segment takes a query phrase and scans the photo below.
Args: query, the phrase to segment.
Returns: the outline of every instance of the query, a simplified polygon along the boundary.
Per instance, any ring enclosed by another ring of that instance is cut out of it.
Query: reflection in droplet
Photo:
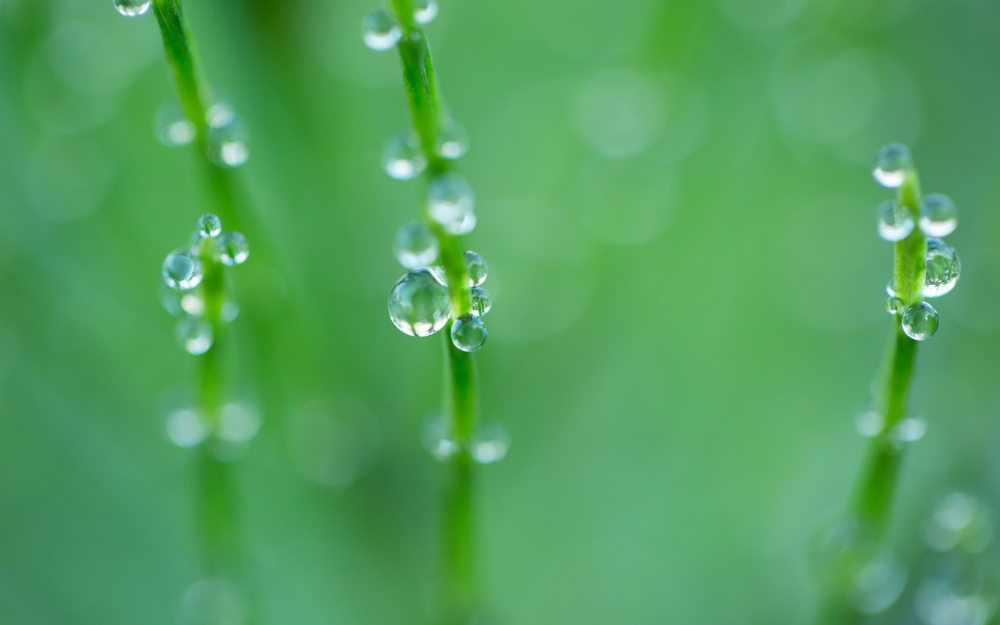
[[[212,578],[197,581],[187,589],[181,601],[181,619],[184,625],[242,625],[248,621],[248,607],[239,587],[230,580],[222,578]]]
[[[173,289],[184,290],[192,289],[200,284],[203,278],[202,266],[199,258],[188,250],[182,249],[170,253],[164,261],[161,272],[165,283]]]
[[[388,11],[381,7],[373,10],[362,19],[363,41],[371,50],[382,51],[390,49],[399,42],[402,32],[398,24]]]
[[[585,83],[578,95],[572,114],[573,127],[582,142],[596,154],[611,158],[622,158],[644,152],[658,140],[663,131],[666,118],[666,105],[664,96],[647,78],[633,71],[620,69],[605,71],[594,76]]]
[[[500,461],[505,457],[510,447],[511,439],[509,435],[503,427],[495,422],[483,426],[476,432],[470,443],[470,452],[474,460],[482,464],[488,464]]]
[[[166,419],[166,432],[169,439],[175,444],[181,447],[188,448],[196,446],[204,441],[209,433],[208,427],[200,415],[192,409],[183,409],[172,412]]]
[[[491,309],[491,300],[488,292],[484,289],[480,287],[473,287],[470,292],[471,306],[470,313],[476,316],[481,316],[487,314]]]
[[[940,239],[928,238],[927,241],[925,282],[923,290],[924,297],[940,297],[950,292],[956,285],[961,273],[961,262],[956,250]]]
[[[882,147],[876,156],[873,176],[880,185],[889,188],[895,188],[902,185],[907,174],[913,168],[912,157],[908,148],[904,144],[894,143]]]
[[[472,231],[476,224],[476,216],[474,212],[475,198],[474,192],[463,176],[450,172],[434,177],[428,186],[428,212],[433,220],[444,227],[447,232],[456,235],[465,235]]]
[[[193,355],[202,355],[212,347],[214,339],[214,332],[211,323],[203,319],[188,317],[179,319],[176,326],[176,336],[182,347],[189,353]]]
[[[249,132],[243,118],[237,115],[227,105],[217,104],[211,107],[207,115],[208,130],[207,135],[207,145],[208,155],[219,167],[232,168],[242,166],[249,158],[250,154],[249,143]]]
[[[145,14],[149,9],[151,5],[151,0],[114,0],[114,5],[120,14],[127,17],[136,17]]]
[[[220,218],[213,214],[204,214],[198,219],[197,232],[202,238],[213,238],[218,236],[222,230],[222,226]]]
[[[450,316],[450,303],[447,289],[425,268],[419,268],[410,271],[394,284],[390,292],[388,306],[390,318],[396,327],[410,336],[425,337],[435,333],[445,326]]]
[[[421,149],[419,138],[411,132],[403,132],[392,137],[388,140],[383,150],[381,161],[382,169],[391,177],[398,180],[409,180],[419,175],[426,168],[427,160]]]
[[[436,237],[424,224],[417,222],[410,222],[405,224],[398,230],[393,242],[393,251],[398,261],[407,269],[414,269],[427,266],[438,259],[438,243]]]
[[[912,340],[921,341],[931,338],[937,331],[940,323],[938,313],[931,305],[924,301],[920,301],[909,306],[902,315],[902,329]]]
[[[906,238],[913,230],[915,225],[913,218],[908,209],[894,200],[887,200],[880,205],[877,211],[877,227],[878,235],[884,240],[891,242],[899,241]]]
[[[451,160],[457,159],[461,157],[468,151],[469,145],[468,137],[464,127],[456,122],[452,121],[444,127],[439,129],[436,140],[435,150],[439,157]]]
[[[219,236],[217,243],[220,261],[227,266],[235,266],[243,263],[249,258],[249,245],[245,236],[239,232],[231,231]]]
[[[436,0],[413,0],[414,16],[414,20],[419,24],[428,24],[435,18],[438,12],[438,5]]]
[[[488,266],[480,254],[470,250],[465,252],[464,257],[466,264],[470,281],[470,286],[481,286],[485,281],[488,274]]]
[[[892,296],[886,300],[886,311],[893,315],[900,314],[905,310],[905,305],[902,299],[898,297]]]
[[[922,231],[929,236],[936,237],[942,237],[950,235],[957,228],[958,220],[958,211],[953,201],[948,196],[938,193],[925,196],[920,206],[919,219],[919,224]]]
[[[180,300],[180,308],[187,314],[194,317],[198,317],[203,315],[205,311],[205,302],[200,293],[190,292],[181,295]]]
[[[458,317],[453,323],[451,329],[451,339],[455,347],[464,352],[475,352],[482,348],[488,336],[488,331],[484,321],[477,315],[468,314]]]

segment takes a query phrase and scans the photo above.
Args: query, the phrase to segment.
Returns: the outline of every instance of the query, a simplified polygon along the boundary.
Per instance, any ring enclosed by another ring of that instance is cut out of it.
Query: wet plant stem
[[[469,452],[469,443],[474,432],[476,395],[474,359],[472,355],[456,348],[451,341],[450,332],[454,319],[469,313],[471,306],[469,275],[460,238],[447,232],[430,218],[425,204],[425,220],[436,237],[449,288],[452,319],[444,329],[447,358],[448,429],[460,450],[450,458],[442,488],[441,567],[442,614],[447,622],[460,623],[468,620],[478,604],[475,568],[473,497],[474,489],[473,462]],[[424,32],[415,21],[412,0],[390,0],[401,26],[402,36],[398,45],[405,88],[414,129],[428,161],[427,176],[434,177],[450,170],[450,162],[437,155],[436,148],[439,129],[449,121],[435,73],[430,50]]]

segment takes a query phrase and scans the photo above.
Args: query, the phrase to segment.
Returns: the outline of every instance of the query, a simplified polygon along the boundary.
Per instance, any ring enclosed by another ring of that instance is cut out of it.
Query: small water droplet
[[[460,158],[468,151],[469,143],[467,134],[463,126],[455,122],[450,122],[444,127],[439,129],[436,140],[435,151],[441,157],[446,159],[453,160]]]
[[[219,421],[216,431],[216,436],[221,440],[233,443],[244,443],[249,441],[257,435],[261,426],[261,417],[252,405],[240,402],[235,402],[223,406],[219,413]]]
[[[887,299],[886,304],[886,309],[889,313],[894,315],[902,313],[905,308],[904,303],[902,299],[898,297],[892,296]]]
[[[197,232],[202,238],[213,238],[219,235],[222,230],[222,226],[220,218],[218,216],[211,214],[205,214],[200,217],[198,221]]]
[[[151,5],[151,0],[114,0],[114,5],[120,14],[127,17],[137,17],[147,13]]]
[[[183,146],[192,142],[196,136],[197,132],[195,125],[189,120],[185,118],[178,106],[172,102],[167,102],[158,109],[155,118],[155,129],[157,138],[164,146],[171,147]]]
[[[409,180],[419,175],[426,168],[427,160],[422,151],[418,137],[411,132],[404,132],[390,138],[383,151],[381,161],[382,168],[390,177],[400,180]]]
[[[240,308],[236,302],[231,301],[227,301],[220,307],[220,319],[225,322],[229,323],[233,321],[239,316]]]
[[[362,20],[363,38],[365,44],[372,50],[381,51],[390,49],[398,43],[402,34],[400,27],[392,16],[384,8],[376,8],[367,14]]]
[[[212,128],[221,128],[229,125],[236,120],[236,114],[232,107],[223,102],[217,102],[209,107],[206,112],[206,124]]]
[[[936,310],[927,302],[921,301],[910,305],[904,312],[902,316],[902,328],[906,335],[914,340],[921,341],[931,338],[939,328],[939,316]]]
[[[450,305],[448,291],[432,274],[427,268],[419,268],[410,271],[395,283],[390,292],[388,306],[390,318],[395,326],[403,332],[411,336],[422,337],[429,336],[444,327],[450,316]]]
[[[413,4],[414,10],[414,21],[422,25],[430,23],[437,15],[438,11],[438,5],[436,0],[414,0]]]
[[[898,294],[894,287],[894,279],[891,277],[886,286],[886,291],[889,297],[898,297]]]
[[[194,254],[187,250],[176,250],[167,256],[162,266],[162,275],[165,282],[169,287],[180,290],[187,290],[196,287],[202,280],[203,276],[201,262]]]
[[[471,308],[470,313],[476,316],[481,316],[487,314],[491,308],[491,302],[490,297],[487,291],[480,287],[473,287],[470,292],[471,302]]]
[[[424,224],[417,222],[410,222],[402,226],[395,236],[393,246],[394,253],[400,264],[409,269],[428,266],[438,258],[438,243],[436,237]]]
[[[923,438],[927,431],[927,425],[926,421],[920,418],[908,418],[901,421],[894,426],[891,433],[892,442],[905,443],[910,443],[918,441]]]
[[[470,444],[470,453],[474,460],[482,464],[489,464],[500,461],[506,456],[511,444],[511,438],[504,428],[495,422],[483,426],[475,433]]]
[[[443,286],[447,287],[447,275],[445,270],[443,266],[437,265],[427,267],[428,270],[438,283],[439,283]]]
[[[206,308],[204,299],[199,294],[192,292],[182,294],[180,301],[180,307],[186,314],[194,317],[198,317],[204,314]]]
[[[484,259],[477,253],[473,251],[466,251],[464,255],[470,281],[470,286],[479,286],[483,284],[487,278],[488,268]]]
[[[454,456],[460,449],[460,445],[453,437],[445,414],[438,412],[429,416],[424,423],[421,435],[423,447],[435,460],[442,462]]]
[[[960,277],[961,265],[959,257],[955,249],[939,239],[933,238],[928,238],[927,244],[925,282],[923,290],[923,296],[932,298],[943,296],[952,290]]]
[[[472,231],[476,224],[476,217],[474,212],[475,196],[467,181],[461,176],[455,173],[445,173],[434,178],[428,186],[428,192],[429,212],[432,219],[443,226],[448,233],[455,235],[465,235]]]
[[[912,157],[908,148],[904,144],[894,143],[885,146],[879,151],[876,157],[873,175],[877,182],[881,185],[888,188],[896,188],[902,185],[908,172],[912,169]]]
[[[241,166],[249,159],[250,153],[248,142],[249,134],[245,123],[242,118],[234,113],[224,105],[218,104],[210,108],[207,116],[209,119],[208,123],[207,144],[208,155],[215,164],[221,167],[232,168]]]
[[[209,429],[204,420],[196,411],[189,409],[182,409],[171,413],[166,419],[166,432],[169,439],[175,444],[181,447],[188,448],[196,446],[203,442],[209,434]]]
[[[954,203],[948,196],[941,194],[932,194],[925,197],[921,204],[919,214],[919,225],[922,231],[929,236],[942,237],[949,235],[957,228],[958,220],[958,211]]]
[[[186,317],[179,320],[176,326],[176,336],[182,347],[189,353],[193,355],[202,355],[212,347],[214,336],[212,325],[206,320],[192,317]]]
[[[892,242],[899,241],[907,237],[914,229],[914,221],[908,209],[894,200],[887,200],[880,205],[877,211],[877,226],[878,234],[882,239]]]
[[[217,243],[221,262],[228,266],[233,266],[240,265],[248,259],[249,255],[249,247],[248,242],[244,235],[238,232],[231,231],[225,233],[220,236]]]
[[[480,317],[470,314],[466,314],[456,319],[452,325],[451,330],[451,336],[453,344],[460,350],[466,352],[474,352],[479,350],[485,342],[488,336],[487,327]]]
[[[869,438],[880,435],[884,428],[884,418],[879,412],[872,411],[861,414],[856,421],[856,428],[859,434],[865,437]]]

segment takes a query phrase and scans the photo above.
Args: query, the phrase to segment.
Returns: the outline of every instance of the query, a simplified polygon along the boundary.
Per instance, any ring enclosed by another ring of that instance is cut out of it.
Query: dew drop
[[[194,292],[187,293],[184,293],[180,298],[180,307],[186,314],[195,317],[203,316],[206,307],[204,299],[198,294]]]
[[[436,140],[435,151],[441,157],[446,159],[453,160],[460,158],[468,151],[469,143],[467,134],[463,126],[455,122],[451,122],[445,127],[440,129]]]
[[[905,238],[914,230],[914,221],[908,209],[894,200],[887,200],[880,205],[877,211],[877,226],[878,234],[882,239],[892,242],[899,241]]]
[[[192,142],[196,136],[197,132],[194,124],[183,116],[178,106],[170,101],[159,108],[155,117],[155,129],[157,138],[164,146],[171,147],[183,146]]]
[[[479,286],[483,284],[487,278],[488,268],[484,259],[477,253],[473,251],[466,251],[464,255],[465,260],[470,280],[470,286]]]
[[[886,286],[886,291],[889,297],[898,297],[898,294],[894,287],[894,279],[891,277]]]
[[[954,203],[948,196],[941,194],[932,194],[925,197],[921,204],[919,214],[919,226],[925,234],[935,237],[944,237],[954,232],[958,223],[958,211]]]
[[[236,302],[231,301],[227,301],[220,307],[220,319],[225,322],[229,323],[233,321],[239,316],[240,308]]]
[[[202,281],[203,275],[200,260],[188,250],[177,250],[167,256],[162,266],[162,275],[166,284],[173,289],[186,290],[196,287]]]
[[[218,236],[222,230],[222,226],[220,218],[218,216],[211,214],[205,214],[200,217],[198,221],[197,232],[200,237],[207,238],[213,238]]]
[[[924,437],[928,428],[926,421],[920,418],[908,418],[899,422],[892,430],[891,435],[893,439],[902,443],[909,443],[918,441]]]
[[[389,294],[388,307],[390,318],[395,326],[407,335],[419,337],[429,336],[444,327],[450,316],[450,306],[448,290],[425,268],[419,268],[410,271],[394,284]]]
[[[920,301],[909,306],[902,315],[902,328],[906,335],[914,340],[921,341],[926,340],[933,336],[939,327],[939,314],[928,302]]]
[[[208,426],[198,413],[190,409],[183,409],[171,413],[166,419],[166,432],[169,439],[175,444],[181,447],[188,448],[196,446],[203,442],[209,434]]]
[[[137,17],[147,13],[151,5],[151,0],[114,0],[114,5],[120,14],[127,17]]]
[[[259,414],[251,405],[240,402],[235,402],[223,406],[219,413],[219,421],[216,431],[216,436],[223,441],[234,443],[246,443],[255,437],[261,428],[261,419]]]
[[[455,173],[446,173],[434,178],[428,186],[428,192],[429,212],[432,219],[443,226],[448,233],[455,235],[465,235],[472,231],[476,224],[476,217],[473,211],[475,200],[474,194],[466,179]]]
[[[241,166],[249,160],[250,152],[248,143],[249,133],[245,123],[242,118],[234,113],[224,105],[213,105],[207,115],[208,119],[207,148],[209,157],[216,165],[226,168],[233,168]]]
[[[896,188],[902,185],[908,172],[912,169],[912,158],[909,150],[905,145],[894,143],[885,146],[879,151],[876,157],[873,175],[877,182],[881,185],[888,188]]]
[[[952,290],[960,277],[961,265],[959,257],[955,249],[939,239],[933,238],[928,238],[927,245],[925,282],[922,296],[931,298],[943,296]]]
[[[402,32],[399,26],[391,15],[383,8],[376,8],[367,14],[362,20],[363,38],[365,44],[372,50],[381,51],[391,49],[399,42]]]
[[[214,334],[212,326],[209,322],[203,319],[187,317],[179,320],[176,326],[176,335],[183,348],[192,355],[201,355],[208,351],[212,346],[214,339]]]
[[[428,270],[437,282],[442,286],[447,287],[447,276],[444,267],[437,265],[427,267]]]
[[[442,462],[447,460],[460,451],[460,445],[451,434],[446,415],[439,412],[428,417],[423,426],[421,437],[423,448],[436,460]]]
[[[417,222],[409,222],[401,227],[395,236],[393,246],[394,253],[399,263],[408,269],[428,266],[438,258],[438,245],[436,237],[424,224]]]
[[[421,25],[429,23],[438,15],[438,5],[436,0],[414,0],[413,4],[414,10],[414,21]]]
[[[470,294],[471,300],[471,308],[470,313],[478,317],[487,314],[491,308],[491,302],[490,297],[487,291],[480,287],[473,287]]]
[[[486,340],[488,335],[487,327],[480,317],[470,314],[466,314],[456,319],[452,325],[451,330],[451,338],[454,345],[457,349],[466,352],[473,352],[477,351],[482,347]]]
[[[173,288],[169,287],[165,284],[161,283],[160,290],[160,299],[161,303],[167,312],[174,316],[180,315],[183,311],[181,304],[181,294]]]
[[[900,297],[892,296],[887,299],[886,304],[886,309],[889,313],[894,315],[902,313],[905,308],[904,302]]]
[[[405,132],[394,136],[387,142],[382,154],[381,163],[383,170],[391,177],[398,180],[409,180],[419,175],[426,168],[427,160],[421,149],[418,137],[411,133]]]
[[[238,232],[230,231],[220,236],[217,243],[221,262],[228,266],[233,266],[240,265],[248,259],[249,255],[249,247],[248,242],[244,235]]]
[[[495,422],[483,426],[475,433],[470,444],[470,453],[474,460],[482,464],[489,464],[500,461],[506,456],[511,444],[511,438],[504,428]]]
[[[874,410],[861,414],[856,421],[856,429],[858,433],[865,437],[870,438],[881,434],[884,428],[884,419],[882,415]]]

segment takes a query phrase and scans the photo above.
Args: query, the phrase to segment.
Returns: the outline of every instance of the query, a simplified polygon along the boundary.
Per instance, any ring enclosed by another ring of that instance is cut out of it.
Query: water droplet
[[[181,622],[185,625],[243,625],[247,622],[249,614],[247,604],[238,586],[229,580],[221,578],[201,580],[191,585],[184,594],[181,604]]]
[[[240,265],[248,259],[249,255],[249,247],[248,242],[243,234],[234,231],[230,231],[220,236],[217,243],[221,262],[228,266],[233,266]]]
[[[470,294],[471,300],[471,308],[470,313],[476,316],[481,316],[487,314],[491,308],[491,302],[490,297],[487,291],[480,287],[473,287]]]
[[[932,550],[944,552],[958,547],[969,554],[982,552],[993,540],[992,515],[984,504],[972,496],[956,492],[948,495],[939,504],[925,528],[925,541]]]
[[[182,294],[180,301],[180,307],[186,314],[194,317],[198,317],[204,314],[206,308],[204,299],[200,295],[192,292]]]
[[[427,160],[421,149],[419,138],[411,132],[403,132],[389,139],[383,151],[381,162],[383,170],[392,178],[400,180],[409,180],[421,174],[427,165]]]
[[[476,224],[476,217],[473,211],[475,200],[474,194],[466,179],[455,173],[445,173],[434,178],[428,186],[428,192],[429,212],[432,219],[443,226],[448,233],[455,235],[465,235],[472,231]]]
[[[859,434],[865,437],[870,438],[881,434],[884,428],[884,418],[880,413],[873,411],[869,411],[859,416],[856,422],[856,428]]]
[[[245,123],[242,118],[223,105],[214,105],[208,112],[209,123],[207,138],[207,145],[208,155],[215,164],[221,167],[232,168],[241,166],[249,159],[250,153],[248,142],[249,134]]]
[[[166,284],[172,288],[180,290],[187,290],[196,287],[202,280],[203,276],[201,262],[196,256],[187,250],[177,250],[167,256],[162,266],[162,275]]]
[[[440,412],[429,415],[424,424],[421,435],[423,447],[435,460],[444,461],[454,456],[460,449],[460,445],[452,436],[446,415]]]
[[[183,409],[171,413],[166,419],[166,432],[169,439],[175,444],[181,447],[188,448],[196,446],[203,442],[209,434],[208,426],[198,413],[190,409]]]
[[[455,122],[450,122],[444,127],[439,130],[436,140],[435,151],[441,157],[446,159],[453,160],[460,158],[468,151],[469,143],[467,134],[463,126]]]
[[[902,328],[906,335],[914,340],[921,341],[926,340],[933,336],[939,327],[939,316],[936,310],[927,302],[921,301],[910,305],[904,312],[902,316]]]
[[[932,298],[943,296],[952,290],[960,277],[961,265],[959,257],[955,249],[939,239],[933,238],[928,238],[927,245],[925,282],[923,290],[923,296]]]
[[[205,214],[200,217],[198,221],[197,233],[202,237],[207,238],[213,238],[217,236],[221,233],[222,227],[221,221],[218,216],[211,214]]]
[[[231,301],[227,301],[220,307],[220,319],[225,322],[229,323],[233,321],[239,316],[240,308],[236,302]]]
[[[236,119],[236,114],[232,107],[225,103],[217,102],[209,107],[206,113],[206,124],[212,128],[221,128],[232,124]]]
[[[438,10],[438,5],[436,0],[414,0],[413,4],[414,10],[414,20],[419,24],[428,24],[437,16]]]
[[[877,211],[877,226],[878,234],[882,239],[892,242],[899,241],[905,238],[914,230],[914,221],[908,209],[894,200],[887,200],[880,205]]]
[[[894,315],[902,313],[905,308],[904,303],[902,299],[898,297],[892,296],[887,299],[886,304],[886,309],[889,313]]]
[[[417,222],[410,222],[402,226],[395,235],[393,247],[394,253],[400,264],[409,269],[428,266],[438,258],[438,243],[436,238],[433,234],[424,224]]]
[[[901,421],[895,425],[890,433],[890,441],[899,446],[905,443],[910,443],[918,441],[923,438],[927,431],[927,424],[925,420],[918,418],[908,418]]]
[[[465,252],[464,256],[470,281],[470,286],[479,286],[483,284],[487,278],[488,268],[484,259],[477,253],[471,250]]]
[[[257,435],[261,426],[261,418],[253,406],[245,403],[238,402],[225,405],[219,412],[219,422],[216,431],[216,436],[221,440],[234,443],[244,443],[249,441]]]
[[[165,309],[172,315],[176,316],[180,315],[183,311],[181,307],[181,294],[174,289],[169,287],[165,284],[161,283],[160,292],[160,300]]]
[[[164,146],[171,147],[183,146],[192,142],[196,136],[197,132],[195,125],[189,120],[185,118],[177,105],[172,102],[167,102],[158,109],[155,118],[155,129],[157,138]]]
[[[477,351],[482,347],[486,340],[488,335],[487,327],[480,317],[470,314],[466,314],[456,319],[452,325],[451,330],[451,336],[453,344],[460,350],[466,352],[473,352]]]
[[[473,459],[482,464],[490,464],[502,460],[508,452],[511,442],[511,438],[504,428],[498,424],[492,423],[483,426],[475,433],[470,444],[470,452]]]
[[[894,143],[885,146],[879,151],[876,157],[873,175],[877,182],[881,185],[888,188],[895,188],[902,185],[908,172],[912,169],[912,158],[909,150],[905,145]]]
[[[958,211],[954,203],[948,196],[941,194],[932,194],[925,197],[921,204],[919,214],[919,226],[925,234],[935,237],[944,237],[954,232],[958,223]]]
[[[444,267],[437,265],[427,267],[427,268],[438,283],[447,288],[447,276]]]
[[[399,42],[402,32],[399,26],[389,12],[382,8],[375,8],[362,19],[363,41],[371,50],[382,51],[390,49]]]
[[[894,287],[894,279],[891,277],[886,286],[886,291],[889,297],[898,297],[898,294]]]
[[[448,290],[425,268],[419,268],[410,271],[394,284],[390,292],[388,306],[390,318],[395,326],[403,332],[411,336],[422,337],[428,336],[440,330],[447,322],[450,315],[450,306]]]
[[[211,323],[203,319],[188,317],[179,320],[175,328],[177,339],[185,350],[192,355],[201,355],[208,351],[212,346],[214,339],[214,333]]]
[[[151,0],[114,0],[114,5],[120,14],[127,17],[136,17],[147,13],[151,5]]]

